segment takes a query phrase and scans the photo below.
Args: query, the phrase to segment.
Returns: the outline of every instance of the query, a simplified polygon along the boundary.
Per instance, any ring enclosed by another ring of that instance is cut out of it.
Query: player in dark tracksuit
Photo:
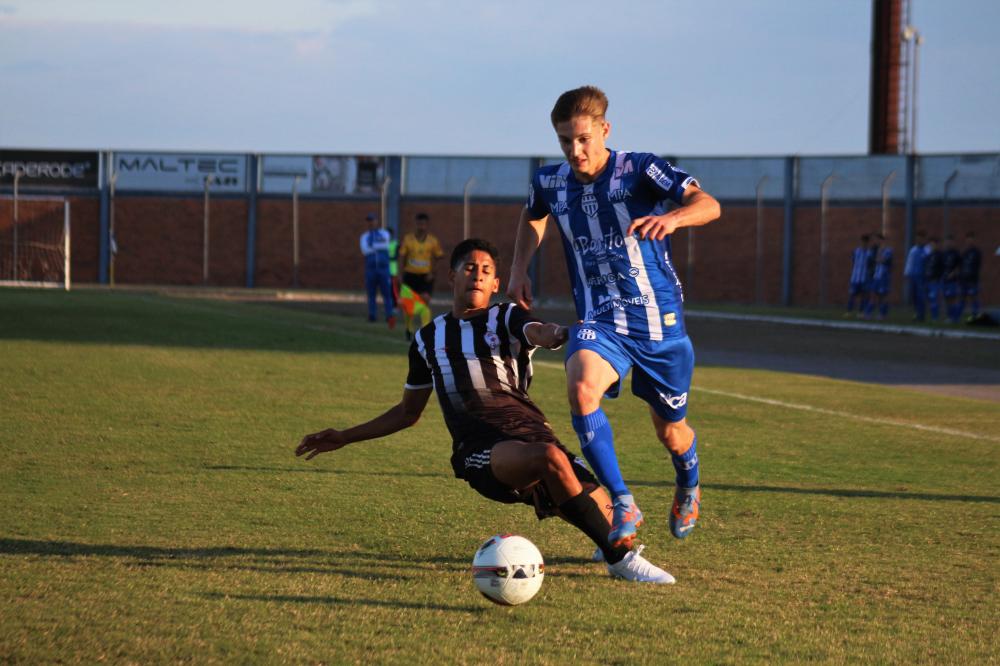
[[[944,274],[943,263],[943,253],[937,246],[938,238],[932,237],[928,239],[924,268],[926,301],[928,306],[931,320],[938,321],[940,312],[940,303],[942,284],[942,279]]]
[[[971,231],[966,234],[965,241],[965,248],[961,254],[959,274],[960,288],[960,301],[958,307],[958,314],[959,318],[967,299],[970,306],[970,317],[974,319],[979,315],[980,304],[979,297],[979,286],[981,263],[981,252],[975,244],[975,235]]]
[[[946,312],[948,319],[951,323],[958,323],[960,315],[962,302],[960,297],[959,278],[961,256],[955,245],[954,237],[949,235],[946,239],[942,256],[942,290],[946,305]]]

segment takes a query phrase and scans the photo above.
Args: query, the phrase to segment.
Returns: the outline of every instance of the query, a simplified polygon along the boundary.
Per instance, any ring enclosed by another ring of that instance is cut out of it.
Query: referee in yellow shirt
[[[408,286],[423,298],[424,302],[429,305],[433,288],[435,262],[443,256],[443,251],[437,238],[428,232],[429,217],[426,213],[422,212],[416,215],[415,232],[406,234],[400,245],[398,253],[398,259],[402,269],[402,283]]]

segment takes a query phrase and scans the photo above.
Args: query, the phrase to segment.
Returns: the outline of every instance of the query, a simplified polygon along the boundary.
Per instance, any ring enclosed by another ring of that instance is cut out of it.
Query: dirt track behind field
[[[907,388],[923,392],[1000,402],[1000,339],[957,339],[918,336],[878,331],[828,329],[813,325],[806,326],[742,320],[738,321],[699,318],[696,310],[687,316],[688,331],[693,340],[698,366],[723,366],[791,372]],[[285,298],[274,301],[284,306],[365,318],[365,308],[360,296],[334,295],[304,300]],[[576,318],[568,307],[550,306],[538,307],[536,314],[544,319],[567,324]],[[446,304],[435,299],[435,313],[444,311]]]

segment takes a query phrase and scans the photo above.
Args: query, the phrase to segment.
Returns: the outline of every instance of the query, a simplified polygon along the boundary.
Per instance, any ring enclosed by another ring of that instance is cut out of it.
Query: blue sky
[[[390,154],[553,155],[558,149],[547,118],[555,98],[564,90],[589,82],[603,87],[611,98],[612,147],[686,155],[864,154],[867,144],[871,6],[869,0],[634,0],[627,3],[551,0],[284,0],[280,2],[226,0],[0,0],[0,147]],[[921,152],[1000,151],[1000,3],[995,0],[913,0],[913,21],[922,33],[917,146]]]

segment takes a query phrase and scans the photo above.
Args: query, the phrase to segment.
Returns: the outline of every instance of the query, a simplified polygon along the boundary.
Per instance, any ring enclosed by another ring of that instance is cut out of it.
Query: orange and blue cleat
[[[633,502],[631,496],[621,496],[616,498],[613,507],[612,527],[608,539],[610,544],[614,547],[623,547],[631,548],[636,537],[637,529],[643,522],[643,514]]]
[[[675,538],[681,539],[686,537],[696,525],[699,515],[701,493],[699,485],[692,488],[683,488],[677,487],[669,519],[669,525],[671,532]]]

